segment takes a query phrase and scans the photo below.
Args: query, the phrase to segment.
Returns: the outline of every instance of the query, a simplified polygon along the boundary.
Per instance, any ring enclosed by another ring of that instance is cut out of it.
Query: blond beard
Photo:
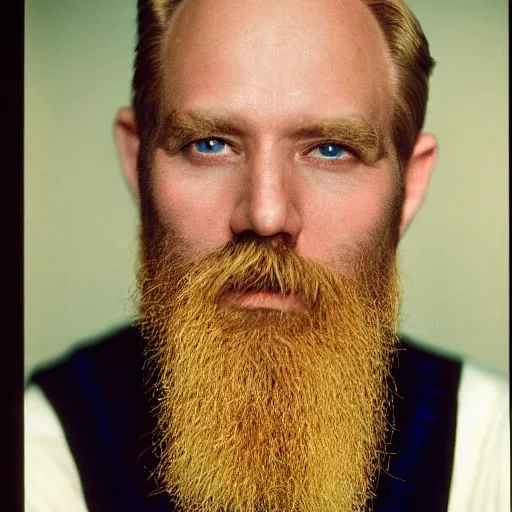
[[[389,379],[396,343],[399,291],[393,256],[384,266],[381,258],[362,258],[357,279],[346,278],[329,268],[307,260],[289,247],[255,240],[231,243],[191,261],[181,256],[173,241],[155,251],[141,266],[138,277],[140,297],[140,328],[149,341],[146,357],[158,367],[158,420],[159,480],[181,511],[209,512],[335,512],[367,509],[383,458],[389,426]],[[251,310],[227,306],[222,299],[229,291],[268,290],[300,297],[303,307],[300,311]]]

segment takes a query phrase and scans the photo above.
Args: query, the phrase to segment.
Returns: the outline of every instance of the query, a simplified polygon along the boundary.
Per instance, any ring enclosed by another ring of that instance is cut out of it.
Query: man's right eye
[[[190,144],[191,148],[200,153],[213,154],[221,153],[225,149],[227,145],[225,142],[218,139],[213,138],[209,138],[196,141]]]

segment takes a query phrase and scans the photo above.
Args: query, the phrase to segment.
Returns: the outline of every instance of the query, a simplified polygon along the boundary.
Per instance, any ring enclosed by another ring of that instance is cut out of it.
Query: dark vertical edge
[[[11,512],[23,511],[23,393],[24,389],[23,354],[23,212],[24,80],[24,1],[14,1],[2,3],[0,39],[1,57],[0,70],[2,142],[1,174],[2,178],[1,211],[2,232],[0,251],[2,255],[2,323],[0,387],[0,423],[2,430],[0,449],[0,475],[1,509]]]
[[[509,215],[508,219],[509,231],[509,245],[510,247],[511,233],[511,219],[510,210],[511,206],[510,189],[510,177],[512,173],[510,171],[511,153],[510,134],[512,133],[511,128],[512,123],[511,118],[512,111],[511,107],[510,86],[510,66],[511,62],[510,53],[510,48],[511,44],[510,37],[510,28],[508,29],[508,38],[509,50],[508,54],[509,58],[508,67],[509,72],[507,85],[509,92],[508,104],[509,138],[508,150],[509,154]],[[512,367],[512,355],[510,335],[509,333],[508,345],[509,349],[508,353],[509,359],[509,374]],[[512,418],[509,413],[509,435],[510,443],[508,447],[512,446]],[[509,307],[510,305],[510,248],[509,251],[509,265],[508,269],[509,289]],[[509,28],[512,19],[510,7],[510,3],[509,1],[508,18],[508,26]],[[512,493],[509,493],[510,505],[510,510],[512,510]],[[509,448],[509,456],[512,464],[512,452]],[[509,405],[512,406],[512,400],[509,392]],[[510,392],[510,377],[509,379],[509,390]],[[510,324],[510,317],[509,322]],[[509,332],[510,334],[510,327]]]

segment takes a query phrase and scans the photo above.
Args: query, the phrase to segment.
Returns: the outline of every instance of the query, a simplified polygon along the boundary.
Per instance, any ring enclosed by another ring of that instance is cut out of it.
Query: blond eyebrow
[[[374,164],[386,155],[383,139],[379,132],[367,120],[356,117],[344,117],[346,118],[303,119],[289,130],[290,137],[328,140],[338,142],[354,153],[368,165]],[[178,151],[185,145],[190,142],[215,135],[222,136],[241,136],[244,132],[244,122],[235,116],[229,115],[220,115],[207,113],[181,112],[172,109],[162,120],[157,143],[172,154]]]
[[[227,135],[240,136],[243,132],[240,122],[232,116],[215,115],[207,113],[196,114],[189,112],[183,112],[171,111],[162,119],[158,137],[158,145],[161,146],[171,153],[178,151],[184,145],[198,139],[210,137],[213,135]]]
[[[364,119],[356,117],[347,117],[343,118],[330,118],[319,120],[310,120],[302,121],[297,128],[293,130],[294,137],[307,138],[331,139],[334,142],[338,141],[361,157],[365,163],[373,164],[386,156],[386,152],[381,133],[373,127],[371,123]]]

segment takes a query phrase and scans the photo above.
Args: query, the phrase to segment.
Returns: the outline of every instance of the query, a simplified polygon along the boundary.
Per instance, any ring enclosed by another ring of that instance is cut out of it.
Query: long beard
[[[159,399],[157,437],[160,454],[159,479],[180,510],[203,512],[320,512],[366,510],[383,460],[389,425],[389,377],[395,351],[399,296],[394,259],[366,258],[355,278],[349,279],[330,268],[304,259],[295,250],[256,239],[232,242],[192,261],[183,257],[172,242],[152,252],[139,268],[140,328],[149,342],[146,357],[155,363],[158,373],[156,393]],[[246,290],[263,290],[300,297],[303,307],[297,310],[245,309],[227,305],[223,299],[228,293]]]

